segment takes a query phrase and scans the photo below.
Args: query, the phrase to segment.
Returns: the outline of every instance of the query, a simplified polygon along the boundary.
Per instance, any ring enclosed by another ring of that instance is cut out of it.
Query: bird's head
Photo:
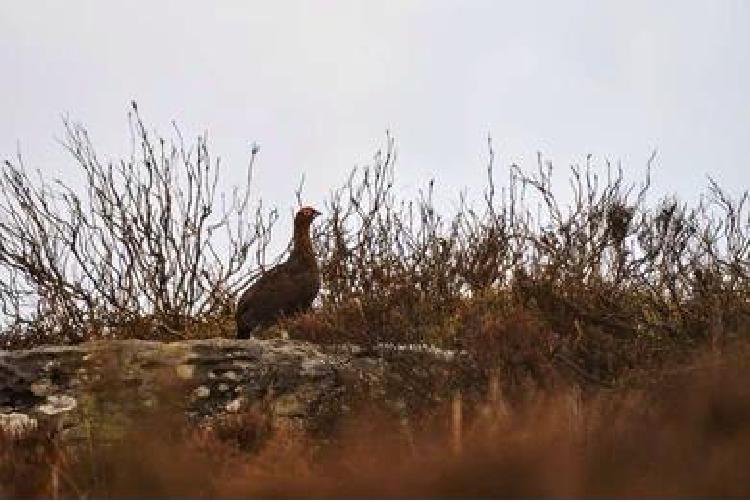
[[[309,226],[315,218],[321,214],[321,212],[309,206],[305,206],[299,209],[295,217],[295,227],[305,226]]]

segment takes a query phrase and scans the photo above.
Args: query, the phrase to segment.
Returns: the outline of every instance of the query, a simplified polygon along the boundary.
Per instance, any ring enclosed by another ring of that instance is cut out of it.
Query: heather
[[[325,443],[266,427],[261,416],[250,414],[211,432],[197,431],[172,416],[154,415],[151,429],[129,431],[128,440],[148,444],[153,466],[120,445],[95,444],[87,453],[67,451],[52,431],[40,431],[21,442],[6,437],[0,466],[0,494],[21,494],[22,479],[50,479],[49,458],[55,457],[55,486],[37,482],[28,496],[146,496],[226,496],[440,496],[747,496],[747,485],[737,468],[747,461],[746,345],[748,340],[750,224],[746,189],[733,194],[710,179],[695,205],[652,192],[652,155],[643,180],[628,183],[624,167],[588,158],[582,164],[555,170],[540,153],[534,166],[500,165],[489,140],[484,195],[448,210],[434,201],[439,181],[427,180],[416,198],[403,197],[398,185],[397,143],[388,135],[370,164],[353,170],[342,187],[332,187],[312,236],[321,271],[321,291],[311,310],[285,319],[260,337],[288,336],[329,347],[353,344],[378,354],[406,347],[431,346],[460,356],[473,371],[456,370],[457,393],[449,404],[429,401],[405,423],[364,407]],[[0,303],[4,318],[2,342],[7,349],[123,338],[170,340],[235,336],[233,317],[236,299],[264,270],[286,256],[269,252],[271,238],[284,214],[251,197],[252,169],[262,168],[262,154],[252,148],[246,185],[224,194],[217,189],[222,170],[203,136],[191,145],[176,131],[166,138],[150,133],[134,104],[129,116],[135,153],[123,161],[101,161],[84,127],[66,120],[64,144],[88,182],[82,190],[35,176],[20,158],[6,160],[0,172]],[[405,363],[400,375],[419,392],[423,367]],[[562,201],[553,188],[553,171],[568,180],[571,196]],[[165,470],[155,464],[176,452],[183,463]],[[178,435],[166,442],[148,431],[167,429]],[[139,481],[149,481],[144,492],[129,492]],[[303,203],[304,186],[295,197]]]

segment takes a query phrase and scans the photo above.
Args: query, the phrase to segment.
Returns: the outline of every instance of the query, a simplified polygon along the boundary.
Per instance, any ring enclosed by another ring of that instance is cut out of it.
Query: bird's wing
[[[285,262],[266,272],[243,294],[238,303],[238,311],[256,312],[264,311],[275,312],[287,309],[288,305],[295,301],[293,292],[296,286],[293,275]]]

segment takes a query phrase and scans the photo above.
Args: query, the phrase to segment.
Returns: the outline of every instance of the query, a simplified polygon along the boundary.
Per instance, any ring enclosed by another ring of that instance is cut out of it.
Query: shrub
[[[326,343],[346,341],[367,345],[390,343],[429,343],[447,349],[475,351],[493,372],[521,346],[536,348],[534,368],[552,364],[592,382],[612,385],[630,368],[659,364],[665,354],[680,353],[708,343],[715,351],[748,332],[750,225],[746,191],[734,198],[710,179],[706,193],[693,208],[670,196],[648,205],[652,156],[645,179],[638,185],[625,183],[622,169],[606,164],[606,178],[601,178],[588,156],[585,165],[570,167],[571,201],[562,206],[552,189],[552,166],[539,155],[535,171],[510,166],[506,186],[499,187],[491,138],[483,198],[475,203],[463,197],[454,213],[441,212],[434,202],[435,184],[430,180],[415,199],[398,196],[395,174],[396,147],[390,134],[369,165],[353,170],[343,186],[332,191],[325,205],[325,218],[313,235],[321,266],[322,290],[314,310],[282,322],[292,336]],[[100,336],[178,337],[231,336],[233,300],[267,261],[266,250],[277,212],[251,206],[246,186],[218,208],[218,162],[211,159],[203,136],[192,150],[186,148],[177,129],[173,142],[148,134],[134,105],[130,116],[137,153],[127,161],[102,165],[84,128],[66,121],[66,145],[87,177],[88,191],[83,195],[59,183],[33,183],[20,160],[5,163],[0,178],[0,303],[12,321],[9,330],[26,335],[5,340],[50,341],[63,332],[68,340]],[[249,181],[255,155],[250,158]]]
[[[0,306],[17,338],[71,341],[116,330],[112,336],[121,336],[136,324],[147,325],[140,336],[185,337],[187,325],[219,317],[232,310],[234,298],[253,277],[247,267],[253,259],[262,263],[276,214],[250,202],[249,190],[257,148],[253,147],[248,168],[247,186],[233,191],[229,197],[217,191],[220,174],[219,161],[210,155],[207,136],[199,136],[194,146],[187,147],[177,127],[171,140],[155,136],[146,129],[134,102],[129,117],[133,147],[131,158],[104,163],[97,154],[85,127],[65,119],[64,147],[70,152],[86,182],[84,194],[58,180],[33,180],[20,155],[14,162],[6,160],[0,171]]]

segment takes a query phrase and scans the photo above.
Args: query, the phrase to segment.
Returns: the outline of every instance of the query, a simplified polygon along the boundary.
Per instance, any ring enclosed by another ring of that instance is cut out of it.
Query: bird
[[[320,286],[320,273],[310,237],[310,228],[313,220],[322,213],[310,206],[300,207],[295,216],[291,254],[286,261],[268,270],[242,294],[237,304],[235,319],[237,327],[237,339],[249,339],[255,329],[269,327],[282,317],[295,314],[308,309],[319,292]]]

